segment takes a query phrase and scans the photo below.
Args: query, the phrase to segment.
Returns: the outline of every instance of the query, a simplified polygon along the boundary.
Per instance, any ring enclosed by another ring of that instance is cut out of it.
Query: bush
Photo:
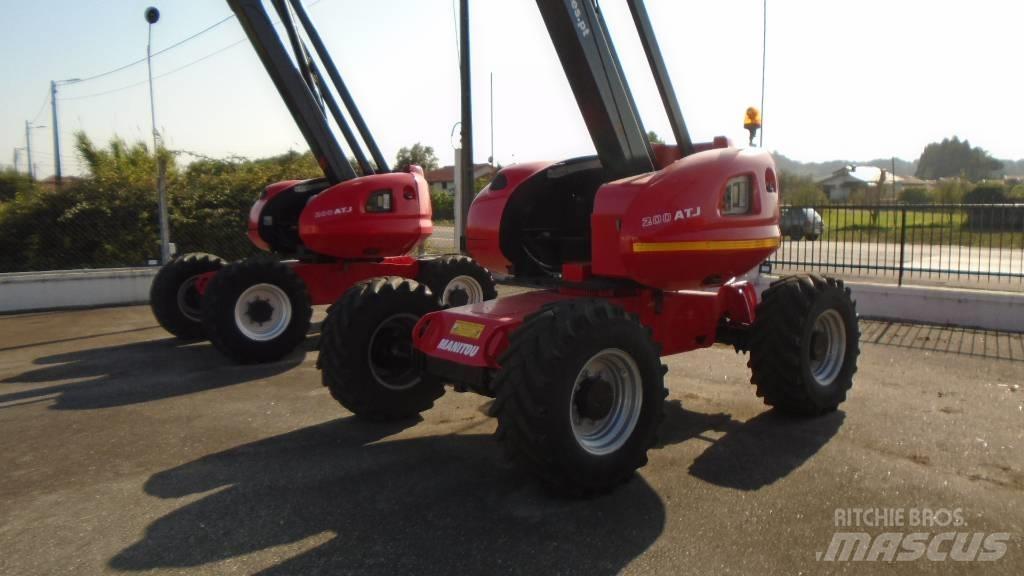
[[[912,187],[901,190],[899,196],[899,201],[909,204],[926,204],[931,201],[931,197],[927,189],[919,187]]]
[[[964,196],[963,202],[969,204],[997,204],[1006,203],[1008,199],[1005,186],[1001,182],[993,181],[986,181],[980,183]]]
[[[0,202],[14,200],[19,193],[22,194],[28,193],[34,189],[34,184],[31,180],[28,175],[22,174],[13,169],[5,169],[0,172]]]
[[[939,183],[932,193],[933,199],[936,203],[945,204],[955,204],[963,202],[965,194],[971,190],[970,184],[958,179],[944,180]]]
[[[434,220],[454,220],[454,196],[444,192],[431,191],[430,193]]]
[[[784,203],[796,206],[818,206],[830,204],[827,196],[810,177],[786,172],[780,172],[779,177],[780,199]]]

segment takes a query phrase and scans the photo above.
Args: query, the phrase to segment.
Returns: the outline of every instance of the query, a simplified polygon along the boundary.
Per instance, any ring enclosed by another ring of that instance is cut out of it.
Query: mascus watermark
[[[816,553],[816,560],[827,562],[908,562],[922,560],[937,562],[951,561],[960,562],[993,562],[1005,557],[1010,534],[1005,532],[983,532],[968,530],[962,509],[933,508],[841,508],[835,510],[834,519],[836,529],[826,551]],[[873,534],[866,529],[885,531]]]

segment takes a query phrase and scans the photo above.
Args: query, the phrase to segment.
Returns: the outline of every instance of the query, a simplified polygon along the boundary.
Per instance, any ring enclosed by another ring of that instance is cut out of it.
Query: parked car
[[[789,207],[791,208],[783,208],[780,221],[780,225],[783,235],[789,236],[793,240],[799,240],[805,238],[810,241],[816,241],[825,231],[825,225],[822,216],[812,208]]]

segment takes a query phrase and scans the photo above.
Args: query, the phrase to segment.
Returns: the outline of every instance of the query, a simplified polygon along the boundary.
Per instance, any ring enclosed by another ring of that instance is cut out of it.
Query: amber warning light
[[[749,143],[752,147],[754,143],[754,139],[759,128],[761,128],[762,122],[761,112],[755,107],[748,107],[745,114],[744,123],[744,128],[748,130],[750,136]]]

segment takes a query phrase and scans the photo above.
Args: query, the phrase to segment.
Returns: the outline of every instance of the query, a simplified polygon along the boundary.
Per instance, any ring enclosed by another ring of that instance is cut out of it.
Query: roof
[[[425,173],[425,179],[430,183],[453,182],[455,178],[455,170],[454,166],[450,165]],[[474,164],[474,176],[477,178],[493,174],[497,169],[491,165],[486,163]]]
[[[848,165],[837,170],[830,176],[818,182],[825,183],[834,180],[845,182],[878,183],[882,178],[883,170],[872,166],[862,166]]]

